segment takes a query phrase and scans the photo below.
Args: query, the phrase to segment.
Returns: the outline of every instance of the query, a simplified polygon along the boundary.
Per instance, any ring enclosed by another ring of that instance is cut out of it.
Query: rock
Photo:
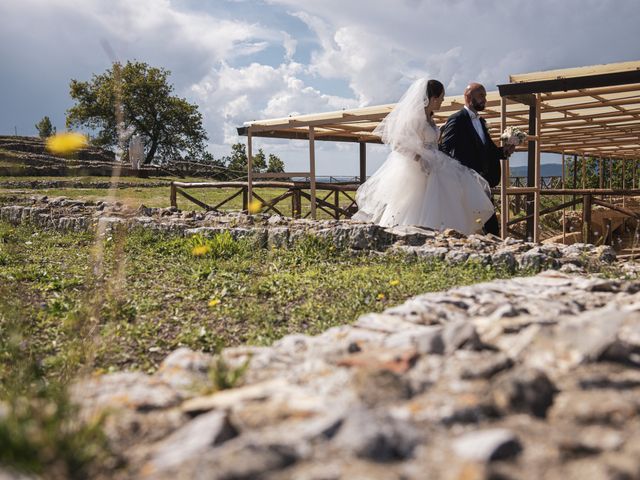
[[[608,451],[614,451],[619,449],[624,443],[624,438],[620,431],[611,428],[595,425],[585,427],[577,431],[568,432],[559,442],[559,448],[562,454],[566,457],[582,457],[588,455],[593,455]]]
[[[74,400],[93,409],[104,410],[130,409],[140,411],[146,411],[169,408],[178,404],[182,398],[181,394],[163,381],[140,373],[130,372],[121,372],[97,377],[82,381],[72,386],[71,392]]]
[[[526,368],[517,368],[499,376],[492,387],[491,396],[496,406],[505,414],[509,412],[520,412],[544,418],[548,409],[552,404],[557,390],[544,372]]]
[[[404,421],[396,420],[388,416],[376,415],[369,411],[362,409],[347,413],[345,421],[331,445],[342,452],[350,453],[357,457],[364,458],[377,462],[385,462],[402,460],[410,457],[416,446],[422,441],[422,437],[412,425]]]
[[[172,434],[155,447],[152,460],[143,467],[143,471],[148,475],[155,472],[162,471],[178,466],[182,463],[192,461],[197,457],[206,453],[214,447],[237,436],[238,432],[229,421],[226,413],[221,411],[214,411],[197,417]]]
[[[482,344],[474,326],[468,322],[461,321],[459,322],[455,322],[445,325],[442,334],[442,338],[445,346],[445,350],[447,353],[451,353],[460,348],[475,350],[482,348]]]
[[[575,391],[561,392],[556,399],[549,415],[552,421],[562,420],[572,422],[581,425],[599,424],[620,427],[635,418],[640,410],[640,401],[637,395],[632,392],[620,392],[603,390],[589,391]]]
[[[463,435],[453,441],[452,447],[457,456],[464,460],[476,462],[486,463],[497,460],[503,460],[515,458],[522,450],[522,446],[518,438],[513,432],[503,429],[489,429],[470,432]]]
[[[188,390],[192,389],[199,384],[204,384],[208,379],[208,372],[211,366],[213,356],[204,353],[196,352],[184,347],[176,350],[167,356],[163,361],[154,376],[158,378],[177,389]]]
[[[371,371],[384,370],[400,374],[404,373],[412,367],[418,357],[417,353],[414,348],[394,350],[380,348],[381,349],[373,349],[355,353],[351,355],[338,359],[337,365],[344,367],[353,367],[362,368]]]

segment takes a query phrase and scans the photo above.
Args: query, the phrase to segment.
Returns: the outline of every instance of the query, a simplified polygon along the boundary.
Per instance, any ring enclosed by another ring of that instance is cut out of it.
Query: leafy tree
[[[266,156],[262,148],[260,148],[257,154],[253,156],[253,172],[264,172],[267,168]]]
[[[590,157],[585,157],[584,171],[582,157],[578,156],[577,159],[573,156],[569,156],[566,161],[565,168],[565,183],[568,188],[582,188],[584,176],[584,184],[585,188],[600,188],[600,178],[602,178],[604,188],[623,188],[623,171],[624,173],[624,186],[630,188],[632,183],[633,175],[633,162],[627,160]],[[575,183],[574,180],[574,164],[575,166]]]
[[[247,171],[247,160],[246,145],[242,143],[237,143],[232,145],[232,151],[228,166],[229,170],[234,170],[232,173],[237,174],[243,173]],[[253,166],[252,170],[255,172],[263,172],[267,170],[266,154],[264,152],[262,148],[260,148],[257,154],[253,156]]]
[[[51,136],[56,133],[56,128],[52,124],[48,116],[44,116],[35,126],[38,131],[39,137],[43,138],[47,138]]]
[[[267,172],[272,173],[279,173],[284,172],[284,162],[277,156],[273,154],[269,154]]]
[[[112,68],[88,81],[84,82],[72,79],[70,85],[70,94],[76,104],[67,111],[66,126],[81,126],[98,131],[93,143],[99,146],[112,148],[117,145],[119,132],[136,133],[144,138],[146,155],[144,163],[149,164],[157,157],[164,159],[180,158],[185,154],[192,158],[201,158],[204,153],[204,141],[208,138],[202,126],[202,117],[196,105],[190,104],[184,99],[173,95],[173,88],[168,82],[169,71],[161,68],[152,67],[145,63],[128,61],[123,67],[120,63],[114,63]]]

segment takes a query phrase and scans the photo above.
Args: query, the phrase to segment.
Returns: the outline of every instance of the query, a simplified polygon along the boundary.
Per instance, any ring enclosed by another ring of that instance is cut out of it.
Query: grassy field
[[[87,183],[87,188],[16,189],[6,188],[0,188],[0,197],[10,194],[25,197],[35,195],[45,195],[49,197],[62,196],[80,200],[120,202],[131,207],[136,208],[143,204],[149,207],[170,207],[170,182],[173,180],[185,182],[202,182],[207,180],[200,178],[180,178],[157,177],[143,179],[136,177],[120,177],[119,181],[125,183],[150,183],[165,182],[167,186],[113,188],[109,189],[92,187],[90,183],[103,183],[111,181],[109,177],[0,177],[0,183],[12,181],[65,181]],[[188,189],[189,194],[211,206],[216,206],[239,190],[235,188],[213,189],[209,188]],[[268,188],[256,188],[255,193],[268,202],[286,191],[284,189]],[[200,207],[178,194],[178,209],[190,211],[203,211]],[[240,195],[223,205],[222,210],[229,211],[242,211],[242,196]],[[292,210],[291,199],[286,199],[276,206],[284,215],[290,216]],[[306,199],[302,199],[302,212],[304,216],[310,211],[310,204]],[[340,194],[340,206],[344,208],[349,206],[351,200]],[[319,219],[326,219],[331,218],[327,213],[318,208],[317,215]],[[329,193],[318,190],[318,196],[322,198]],[[353,192],[349,194],[353,197]]]
[[[505,272],[474,265],[454,267],[385,255],[355,254],[337,250],[312,238],[291,250],[256,249],[251,244],[222,235],[213,239],[172,237],[142,230],[105,239],[102,260],[98,257],[101,245],[90,234],[62,233],[39,230],[27,225],[18,227],[0,223],[0,309],[3,329],[18,327],[29,347],[49,375],[58,376],[76,368],[79,361],[77,341],[90,342],[93,350],[91,367],[101,371],[120,369],[140,369],[151,372],[168,352],[180,346],[214,352],[223,346],[245,344],[267,345],[286,334],[296,332],[317,334],[332,326],[352,322],[362,313],[381,310],[416,294],[506,276]]]

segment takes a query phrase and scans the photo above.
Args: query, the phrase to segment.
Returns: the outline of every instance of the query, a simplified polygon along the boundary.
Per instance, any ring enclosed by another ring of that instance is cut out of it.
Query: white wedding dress
[[[382,226],[411,225],[422,226],[440,230],[452,228],[466,235],[482,231],[483,224],[494,214],[494,207],[490,199],[489,185],[479,174],[438,150],[439,129],[427,123],[422,104],[422,120],[415,116],[409,119],[390,118],[394,125],[383,125],[381,135],[384,141],[391,144],[392,151],[384,163],[356,192],[356,202],[359,209],[352,219],[378,224]]]

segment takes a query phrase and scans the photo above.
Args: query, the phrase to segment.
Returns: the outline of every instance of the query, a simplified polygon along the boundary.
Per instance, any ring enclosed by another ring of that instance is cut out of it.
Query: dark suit
[[[505,157],[502,148],[497,147],[491,139],[484,118],[480,119],[486,140],[484,144],[473,126],[472,121],[466,109],[462,109],[449,117],[441,132],[440,143],[440,150],[459,161],[464,165],[478,172],[493,187],[499,184],[501,177],[501,170],[500,159]],[[495,213],[484,225],[485,232],[499,235],[499,226]]]

